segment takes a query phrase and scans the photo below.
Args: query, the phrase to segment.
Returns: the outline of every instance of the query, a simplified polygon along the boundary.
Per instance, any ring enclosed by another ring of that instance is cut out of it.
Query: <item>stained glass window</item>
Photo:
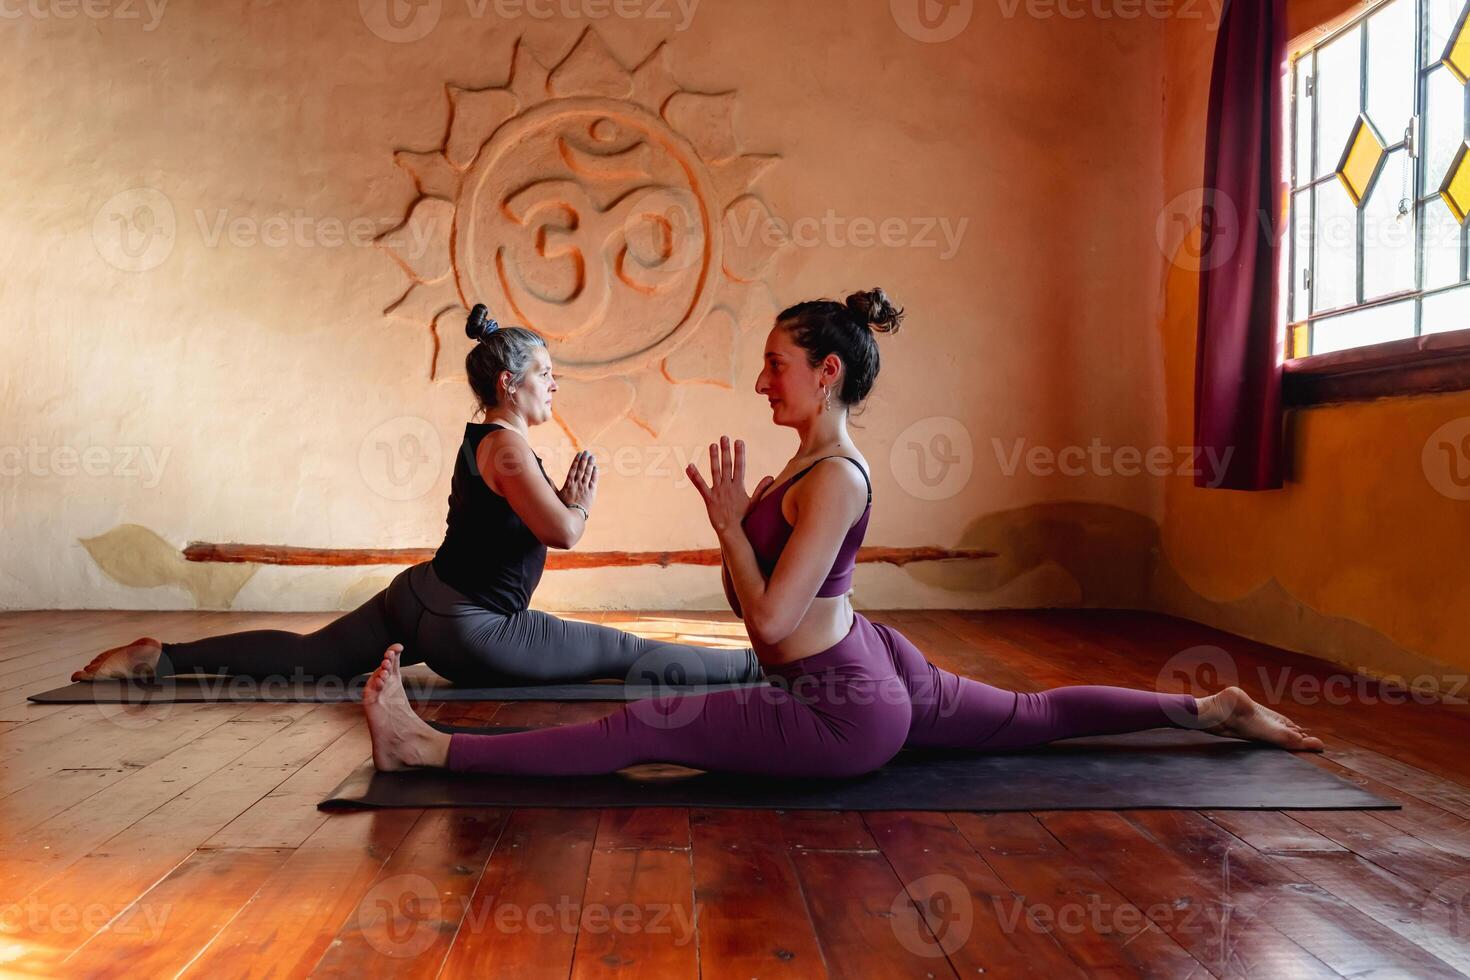
[[[1373,7],[1298,57],[1293,64],[1291,134],[1289,355],[1303,356],[1448,330],[1470,329],[1470,0],[1389,0]]]

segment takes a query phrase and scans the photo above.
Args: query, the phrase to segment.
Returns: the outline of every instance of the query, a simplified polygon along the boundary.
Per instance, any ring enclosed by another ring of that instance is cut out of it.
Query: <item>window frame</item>
[[[1427,208],[1440,192],[1426,187],[1428,158],[1425,152],[1423,118],[1427,107],[1429,79],[1435,71],[1449,71],[1437,60],[1428,65],[1428,0],[1401,0],[1413,3],[1415,87],[1409,127],[1396,142],[1385,146],[1381,169],[1393,151],[1411,148],[1415,286],[1362,302],[1368,256],[1362,247],[1366,209],[1356,207],[1357,239],[1354,303],[1321,311],[1311,310],[1311,294],[1301,301],[1296,273],[1298,240],[1294,209],[1297,195],[1304,194],[1308,210],[1308,256],[1316,243],[1316,187],[1338,180],[1335,169],[1318,178],[1318,112],[1313,114],[1306,181],[1299,183],[1297,138],[1299,105],[1298,73],[1308,65],[1315,86],[1319,50],[1359,27],[1359,117],[1367,102],[1369,47],[1368,20],[1392,0],[1381,0],[1341,21],[1292,51],[1288,73],[1289,104],[1286,119],[1289,155],[1285,229],[1289,243],[1284,252],[1281,276],[1286,285],[1281,311],[1280,337],[1286,357],[1283,364],[1283,402],[1289,406],[1470,389],[1470,307],[1464,329],[1423,334],[1423,300],[1439,293],[1470,288],[1470,232],[1461,224],[1459,282],[1423,290]],[[1407,301],[1414,302],[1414,336],[1327,353],[1292,356],[1301,331],[1309,347],[1312,322],[1328,317]],[[1467,84],[1465,131],[1470,142],[1470,88]],[[1300,320],[1292,321],[1295,303],[1304,302],[1308,311]]]

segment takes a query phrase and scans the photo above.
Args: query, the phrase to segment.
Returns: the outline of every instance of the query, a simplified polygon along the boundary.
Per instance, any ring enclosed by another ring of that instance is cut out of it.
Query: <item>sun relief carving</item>
[[[450,123],[443,147],[432,152],[399,151],[395,157],[420,191],[400,226],[379,239],[412,281],[407,291],[384,312],[430,332],[434,340],[429,375],[435,381],[463,382],[462,362],[470,344],[461,327],[469,305],[483,301],[503,323],[526,325],[546,336],[560,374],[574,380],[559,395],[555,415],[574,441],[585,444],[623,416],[656,436],[676,411],[683,384],[733,385],[737,336],[774,313],[764,278],[781,243],[768,234],[771,213],[752,187],[778,156],[741,154],[732,124],[739,96],[685,91],[674,77],[665,44],[634,69],[625,69],[590,28],[560,63],[547,69],[518,41],[506,85],[476,91],[449,86]]]

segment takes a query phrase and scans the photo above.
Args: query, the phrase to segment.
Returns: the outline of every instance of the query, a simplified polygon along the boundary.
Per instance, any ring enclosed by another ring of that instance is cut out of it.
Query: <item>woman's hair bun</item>
[[[467,319],[466,326],[466,333],[472,340],[481,341],[487,338],[500,327],[497,321],[490,317],[487,308],[484,304],[476,304],[472,309]]]
[[[895,307],[882,289],[876,287],[872,290],[855,292],[846,297],[845,305],[859,323],[879,333],[893,333],[898,330],[904,316],[904,309]]]

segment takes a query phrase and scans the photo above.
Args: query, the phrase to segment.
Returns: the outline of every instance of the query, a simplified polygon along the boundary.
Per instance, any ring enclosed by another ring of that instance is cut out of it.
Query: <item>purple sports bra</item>
[[[816,461],[758,500],[743,519],[742,525],[751,543],[762,572],[768,579],[794,529],[783,516],[780,502],[793,484],[823,460],[831,458],[846,459],[858,468],[868,485],[868,505],[856,523],[852,526],[844,539],[832,568],[816,593],[819,598],[845,595],[850,589],[857,554],[864,536],[871,512],[872,497],[871,482],[861,464],[848,456],[828,456]]]

